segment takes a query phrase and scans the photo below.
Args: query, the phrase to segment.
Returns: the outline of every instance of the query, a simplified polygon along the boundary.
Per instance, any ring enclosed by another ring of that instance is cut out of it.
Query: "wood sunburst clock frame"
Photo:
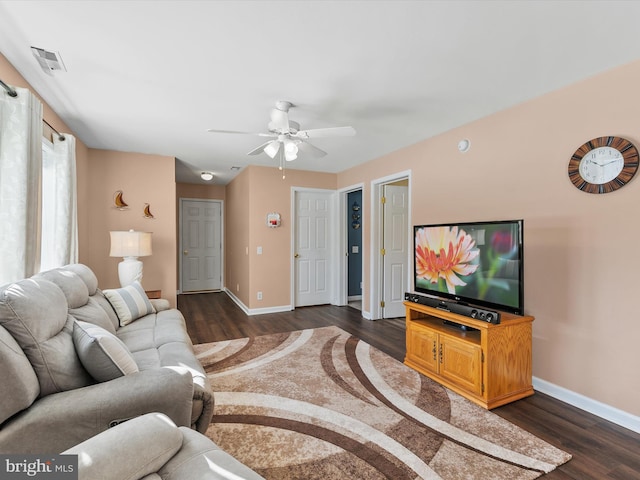
[[[605,136],[590,140],[577,149],[570,159],[568,166],[568,176],[574,186],[585,193],[599,194],[610,193],[623,187],[631,180],[638,170],[639,163],[638,150],[631,142],[621,137],[613,136]]]

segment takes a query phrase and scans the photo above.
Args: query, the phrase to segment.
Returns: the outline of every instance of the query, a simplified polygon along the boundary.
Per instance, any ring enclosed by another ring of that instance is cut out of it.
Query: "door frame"
[[[221,272],[221,291],[225,289],[225,248],[224,241],[225,237],[224,232],[224,200],[218,199],[188,198],[179,197],[179,219],[178,223],[179,227],[178,238],[178,289],[178,294],[183,294],[183,288],[182,282],[183,274],[183,257],[182,253],[184,249],[183,246],[183,203],[186,201],[198,201],[208,203],[220,203],[220,222],[221,260],[220,264]]]
[[[411,232],[412,220],[411,196],[412,188],[411,169],[380,178],[371,181],[371,204],[370,221],[371,225],[370,236],[370,267],[369,309],[371,321],[384,318],[380,303],[382,296],[382,276],[383,262],[380,253],[383,233],[382,228],[382,216],[381,199],[384,185],[407,179],[408,183],[408,202],[407,207],[408,227]],[[412,262],[412,234],[407,234],[407,245],[407,287],[412,289]]]
[[[338,232],[337,223],[339,217],[337,210],[337,190],[301,187],[291,186],[291,210],[290,267],[290,300],[291,310],[295,310],[296,306],[296,263],[294,258],[296,247],[297,219],[296,197],[297,193],[303,192],[318,193],[325,193],[330,194],[330,213],[332,217],[329,227],[330,232]],[[339,265],[336,259],[340,255],[336,255],[338,247],[338,238],[336,233],[330,234],[330,259],[329,263],[331,268],[330,283],[332,285],[330,293],[330,302],[333,306],[337,304],[336,293],[336,286],[339,280]]]
[[[362,191],[364,200],[364,183],[359,183],[346,187],[342,188],[337,191],[338,195],[338,228],[335,229],[338,233],[337,268],[338,276],[336,284],[337,288],[336,301],[336,305],[341,306],[348,305],[348,239],[347,239],[349,220],[347,213],[347,198],[349,193],[356,191]],[[366,248],[363,240],[361,255],[364,260]],[[364,282],[364,278],[364,261],[362,263],[362,278]],[[363,316],[365,316],[364,308],[363,310]],[[364,297],[364,287],[363,289],[363,299]]]

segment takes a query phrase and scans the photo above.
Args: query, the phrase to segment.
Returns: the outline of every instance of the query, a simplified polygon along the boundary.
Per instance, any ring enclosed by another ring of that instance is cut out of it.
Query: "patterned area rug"
[[[534,479],[568,461],[571,456],[443,387],[337,327],[326,327],[272,335],[196,345],[196,352],[211,380],[215,394],[215,413],[207,435],[222,448],[268,479],[386,479]]]

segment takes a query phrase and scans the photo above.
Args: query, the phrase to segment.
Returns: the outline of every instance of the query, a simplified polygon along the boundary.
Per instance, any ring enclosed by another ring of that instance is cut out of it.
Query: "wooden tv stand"
[[[484,408],[491,409],[531,395],[535,392],[532,385],[532,316],[520,316],[501,312],[501,324],[493,324],[405,300],[406,314],[406,351],[405,364]],[[444,324],[444,320],[471,328],[466,331],[456,326]]]

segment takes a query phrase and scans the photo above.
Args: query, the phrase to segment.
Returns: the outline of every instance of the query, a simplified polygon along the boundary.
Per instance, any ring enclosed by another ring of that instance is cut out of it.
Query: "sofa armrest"
[[[253,480],[265,480],[260,475],[223,450],[205,436],[195,431],[180,427],[183,437],[182,449],[166,463],[158,472],[162,480],[183,480],[187,479],[208,480],[234,479]]]
[[[201,406],[197,418],[192,418],[192,423],[191,428],[199,432],[204,434],[209,427],[213,416],[214,402],[214,398],[210,390],[201,385],[194,383],[193,402],[200,402]]]
[[[0,453],[56,453],[71,447],[119,423],[144,414],[154,412],[164,413],[179,426],[190,426],[193,396],[193,382],[191,374],[187,370],[160,368],[135,373],[106,382],[68,391],[52,394],[37,400],[28,408],[5,422],[0,430]]]
[[[150,413],[136,418],[101,433],[67,450],[62,454],[78,455],[78,480],[137,480],[157,471],[181,449],[183,442],[183,433],[167,416],[157,413]]]

